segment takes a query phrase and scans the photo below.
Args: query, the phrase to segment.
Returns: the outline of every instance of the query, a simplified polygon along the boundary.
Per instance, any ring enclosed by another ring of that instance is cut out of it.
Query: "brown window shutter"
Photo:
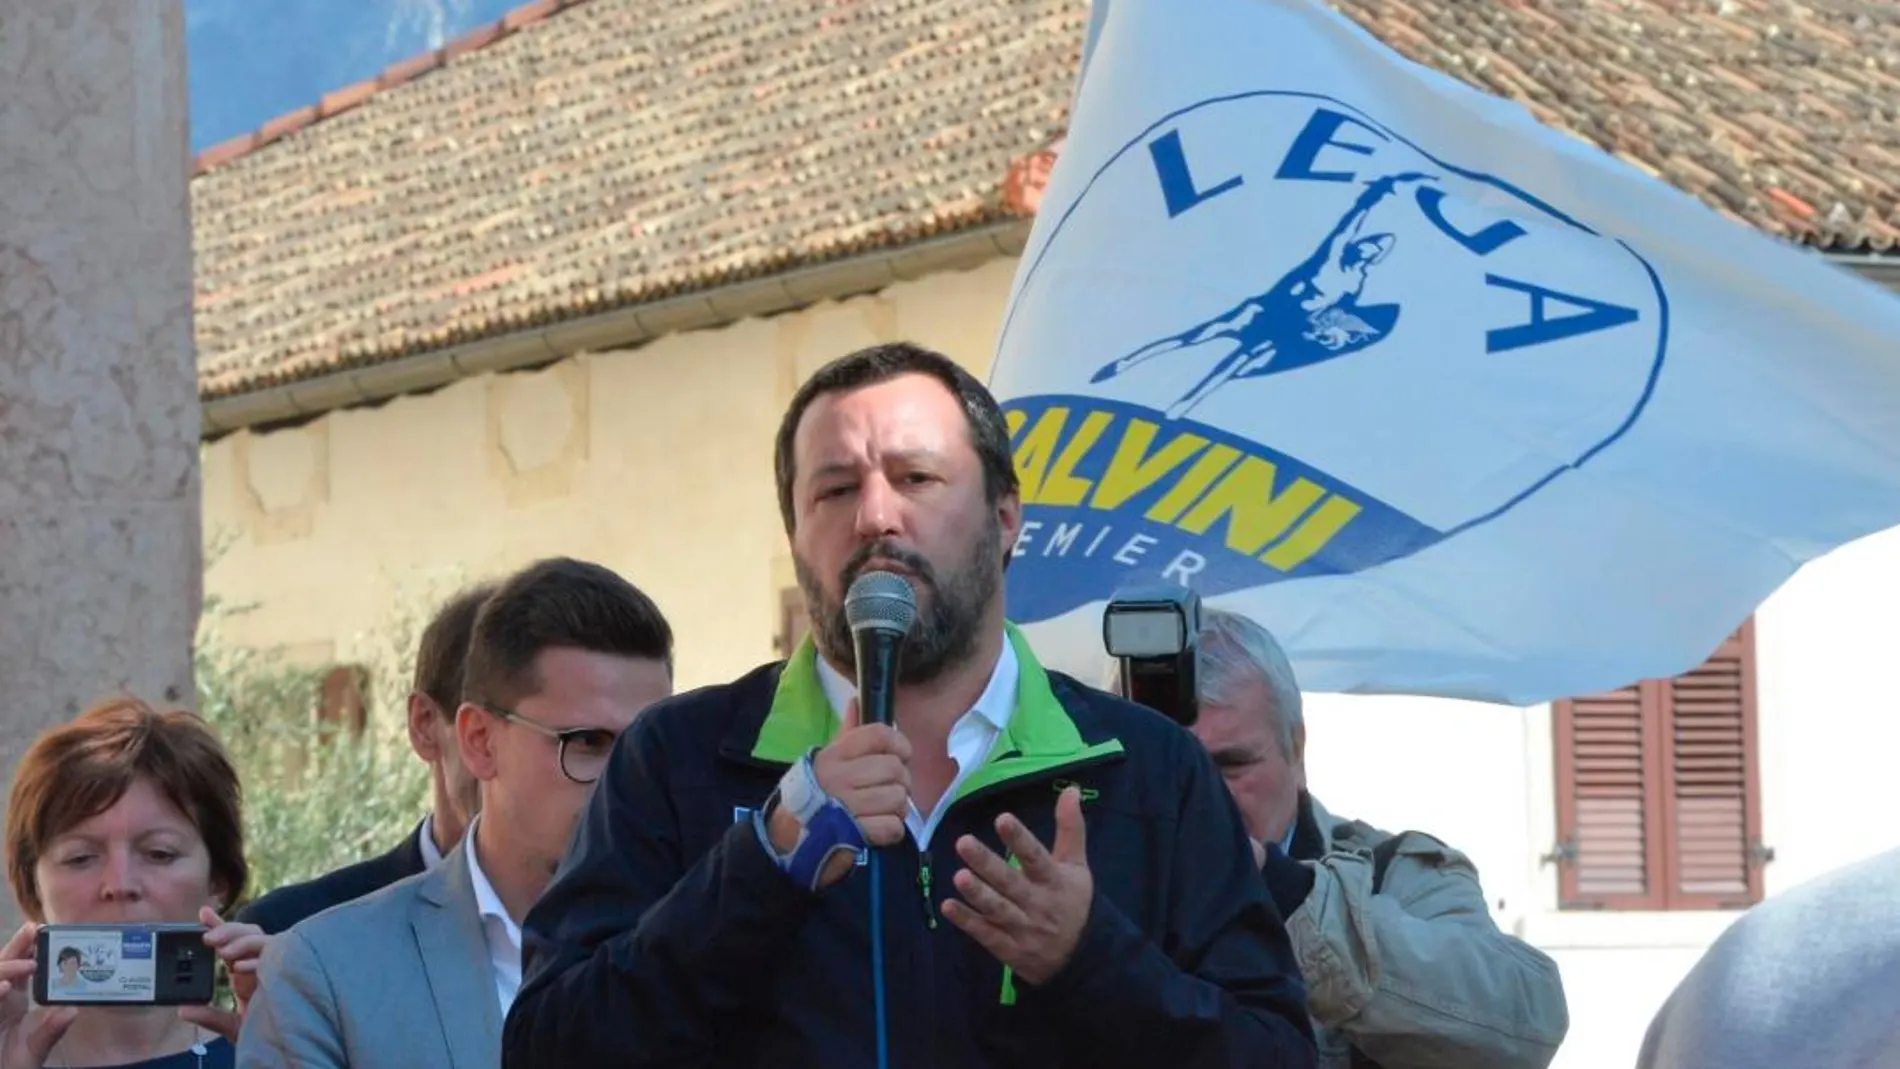
[[[1669,730],[1663,734],[1665,789],[1669,819],[1663,830],[1668,840],[1668,886],[1671,909],[1743,908],[1761,899],[1761,868],[1756,858],[1760,823],[1755,705],[1753,621],[1728,639],[1701,667],[1668,682]]]
[[[780,657],[789,657],[797,648],[809,629],[809,622],[802,593],[797,587],[780,590],[780,621],[779,632],[774,641]]]
[[[360,735],[367,725],[367,706],[368,672],[360,666],[341,665],[333,667],[321,677],[317,719],[320,726],[343,725],[353,734]]]
[[[1681,910],[1738,908],[1761,900],[1761,864],[1772,855],[1761,848],[1753,622],[1751,618],[1702,665],[1675,679],[1646,681],[1605,694],[1553,703],[1558,849],[1547,859],[1559,862],[1560,907],[1566,909]]]
[[[1645,683],[1600,695],[1557,702],[1553,704],[1555,742],[1561,909],[1654,909],[1662,907],[1663,844],[1654,830],[1657,822],[1660,745],[1656,709],[1662,697],[1656,685]]]

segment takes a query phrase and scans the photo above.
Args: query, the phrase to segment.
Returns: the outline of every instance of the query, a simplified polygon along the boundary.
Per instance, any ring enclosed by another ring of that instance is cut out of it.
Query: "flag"
[[[1098,0],[1071,122],[1014,280],[991,372],[1023,481],[1024,523],[1008,573],[1008,611],[1053,663],[1100,674],[1105,599],[1124,584],[1174,582],[1267,625],[1282,641],[1308,690],[1442,695],[1523,705],[1690,670],[1806,560],[1900,521],[1900,299],[1820,258],[1726,219],[1694,199],[1492,97],[1402,57],[1323,4],[1286,0]]]

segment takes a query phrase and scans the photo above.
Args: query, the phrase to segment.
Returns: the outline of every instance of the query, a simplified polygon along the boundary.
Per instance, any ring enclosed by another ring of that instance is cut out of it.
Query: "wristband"
[[[755,833],[779,869],[804,889],[815,892],[823,870],[832,857],[841,852],[853,853],[860,865],[866,858],[866,841],[859,826],[846,808],[823,791],[812,770],[812,753],[808,752],[786,772],[774,793],[753,815]],[[800,824],[799,838],[791,851],[781,854],[771,840],[768,817],[781,806]]]
[[[840,852],[855,854],[860,865],[866,856],[866,844],[859,826],[846,809],[834,800],[827,800],[810,823],[803,828],[797,845],[787,854],[779,854],[773,846],[768,827],[768,814],[772,808],[770,803],[753,812],[752,820],[756,836],[778,868],[805,890],[816,893],[820,876],[832,856]]]
[[[826,802],[832,800],[817,781],[813,765],[816,748],[806,752],[781,778],[777,792],[779,801],[802,827],[807,826]]]
[[[834,855],[845,852],[861,859],[866,844],[859,826],[842,804],[828,799],[806,828],[797,846],[781,866],[795,883],[809,891],[817,891],[821,874]]]

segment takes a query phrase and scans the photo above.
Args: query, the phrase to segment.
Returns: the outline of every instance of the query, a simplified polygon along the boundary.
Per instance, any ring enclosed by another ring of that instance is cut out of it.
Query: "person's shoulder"
[[[410,908],[425,882],[434,876],[436,869],[407,876],[364,894],[327,907],[303,919],[288,930],[318,949],[357,944],[380,937],[384,930],[407,924]]]
[[[1414,838],[1414,833],[1393,831],[1367,821],[1334,812],[1309,793],[1306,797],[1315,823],[1319,828],[1330,848],[1344,848],[1349,850],[1368,851],[1391,844],[1396,837]]]
[[[1051,690],[1087,744],[1094,744],[1113,739],[1121,742],[1124,749],[1132,753],[1139,751],[1147,758],[1179,759],[1195,741],[1187,728],[1161,713],[1112,693],[1089,685],[1063,672],[1047,670]]]
[[[1892,925],[1889,920],[1900,913],[1900,896],[1893,893],[1900,884],[1900,848],[1891,848],[1825,872],[1763,901],[1749,910],[1737,923],[1765,924],[1777,915],[1815,913],[1831,916],[1836,923],[1844,923],[1850,915],[1864,915],[1870,921],[1877,917],[1890,922],[1881,924],[1881,930],[1900,936],[1900,925]]]
[[[1119,745],[1120,778],[1127,784],[1143,786],[1139,793],[1157,804],[1173,805],[1187,793],[1219,788],[1218,773],[1206,751],[1187,727],[1155,710],[1080,681],[1064,673],[1050,669],[1048,675],[1051,690],[1086,746]]]
[[[1855,957],[1877,946],[1891,961],[1900,962],[1900,871],[1900,847],[1832,869],[1767,898],[1747,910],[1718,937],[1706,958],[1718,960],[1735,953],[1754,960],[1769,961],[1784,953],[1813,962],[1832,951]]]
[[[340,867],[307,880],[277,888],[257,898],[241,912],[240,919],[260,926],[268,932],[280,932],[325,909],[366,895],[412,874],[419,863],[419,849],[415,843],[416,832],[412,828],[403,841],[387,852]],[[416,850],[415,865],[405,854]]]
[[[1343,816],[1329,810],[1309,794],[1309,804],[1313,807],[1315,821],[1320,824],[1331,849],[1339,849],[1371,855],[1381,868],[1388,867],[1400,858],[1412,859],[1430,870],[1476,869],[1468,856],[1433,833],[1413,828],[1392,831],[1364,820]]]
[[[1900,872],[1900,849],[1892,849],[1810,879],[1754,905],[1728,926],[1680,982],[1650,1022],[1637,1063],[1640,1069],[1685,1069],[1692,1066],[1810,1066],[1833,1069],[1846,1065],[1841,1051],[1888,1048],[1900,1038],[1890,999],[1869,992],[1891,992],[1900,981]],[[1825,1019],[1826,1028],[1802,1030],[1777,1027],[1778,1022]]]
[[[762,720],[773,699],[782,662],[777,661],[758,666],[732,681],[693,688],[665,698],[642,711],[625,733],[634,749],[661,746],[668,749],[709,745],[716,747],[741,721]]]

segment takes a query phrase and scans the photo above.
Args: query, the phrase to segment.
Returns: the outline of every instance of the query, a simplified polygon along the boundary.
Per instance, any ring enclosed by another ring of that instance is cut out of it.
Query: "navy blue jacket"
[[[1301,980],[1287,934],[1257,872],[1237,813],[1209,759],[1189,734],[1160,715],[1041,669],[1012,628],[1021,666],[1017,706],[989,758],[959,786],[925,854],[909,839],[883,853],[890,1065],[901,1068],[1168,1069],[1306,1069],[1316,1062]],[[809,641],[787,663],[760,668],[731,684],[686,693],[648,709],[622,737],[581,818],[565,861],[524,924],[524,981],[503,1030],[504,1069],[569,1066],[867,1069],[875,1064],[866,868],[815,895],[802,890],[774,866],[749,820],[794,758],[835,735],[839,723],[821,691]],[[1055,800],[1068,783],[1080,784],[1095,897],[1080,943],[1066,968],[1040,988],[1020,980],[938,912],[959,863],[951,844],[967,833],[1004,852],[993,820],[1011,811],[1045,844],[1053,842]]]
[[[426,869],[420,846],[418,825],[395,847],[386,853],[324,874],[307,881],[274,889],[241,909],[234,919],[243,923],[256,924],[270,935],[286,931],[300,921],[333,906],[359,898]]]

